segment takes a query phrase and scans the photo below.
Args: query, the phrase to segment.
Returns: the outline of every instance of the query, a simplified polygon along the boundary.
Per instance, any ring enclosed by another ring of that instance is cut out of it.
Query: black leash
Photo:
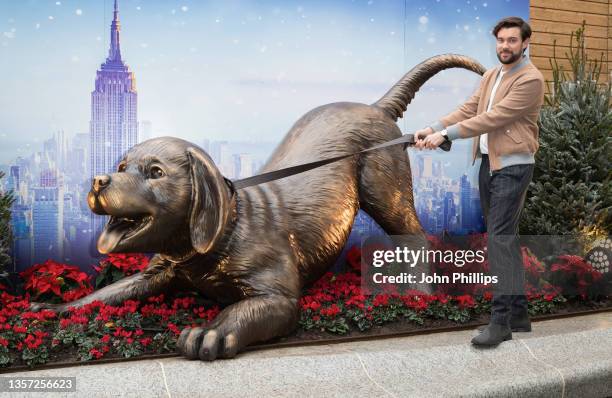
[[[413,134],[406,134],[398,138],[357,152],[307,163],[289,167],[265,173],[242,179],[233,181],[226,180],[234,191],[248,187],[280,179],[314,169],[328,164],[360,154],[393,146],[403,144],[405,150],[407,146],[416,144],[415,143]],[[445,141],[438,147],[446,152],[451,150],[451,141]]]

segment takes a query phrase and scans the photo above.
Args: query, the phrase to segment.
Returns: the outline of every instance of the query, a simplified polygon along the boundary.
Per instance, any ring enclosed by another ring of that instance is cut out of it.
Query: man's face
[[[511,27],[509,28],[503,28],[498,31],[496,49],[497,56],[500,62],[504,64],[511,64],[521,58],[523,49],[527,48],[529,42],[529,38],[522,42],[521,37],[520,28],[516,27]]]

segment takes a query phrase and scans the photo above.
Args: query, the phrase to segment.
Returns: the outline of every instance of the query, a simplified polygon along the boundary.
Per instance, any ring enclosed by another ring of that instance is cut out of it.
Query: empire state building
[[[137,101],[137,95],[134,75],[123,61],[121,56],[120,41],[120,26],[117,0],[115,0],[113,20],[111,24],[111,37],[108,56],[97,72],[95,82],[95,88],[91,94],[90,149],[90,169],[91,177],[104,174],[108,174],[116,171],[118,163],[127,151],[138,142]],[[97,237],[106,218],[92,213],[90,220],[91,232]],[[90,254],[94,256],[98,255],[94,239],[90,248]]]
[[[123,61],[121,56],[120,41],[120,26],[117,0],[114,1],[114,16],[111,25],[111,36],[109,54],[105,61],[97,72],[94,90],[91,94],[90,150],[90,167],[91,177],[102,174],[114,172],[121,157],[133,146],[138,142],[137,103],[137,95],[134,75]]]

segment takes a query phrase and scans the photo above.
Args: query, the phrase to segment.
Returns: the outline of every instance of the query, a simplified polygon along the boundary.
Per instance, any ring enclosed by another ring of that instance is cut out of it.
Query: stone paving
[[[29,397],[240,397],[455,397],[612,397],[612,312],[584,316],[535,322],[532,333],[514,333],[513,340],[505,342],[495,348],[479,349],[468,343],[478,330],[457,331],[416,336],[334,344],[262,350],[246,352],[231,360],[219,360],[211,363],[175,358],[73,367],[6,374],[0,376],[75,376],[77,380],[77,393],[26,393],[9,395]],[[0,392],[0,397],[10,396]]]

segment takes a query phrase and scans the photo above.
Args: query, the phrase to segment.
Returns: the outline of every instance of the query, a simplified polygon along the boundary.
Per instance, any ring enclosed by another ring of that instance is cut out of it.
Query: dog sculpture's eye
[[[160,167],[154,166],[150,169],[150,178],[155,179],[157,179],[165,176],[165,174],[163,170]]]

